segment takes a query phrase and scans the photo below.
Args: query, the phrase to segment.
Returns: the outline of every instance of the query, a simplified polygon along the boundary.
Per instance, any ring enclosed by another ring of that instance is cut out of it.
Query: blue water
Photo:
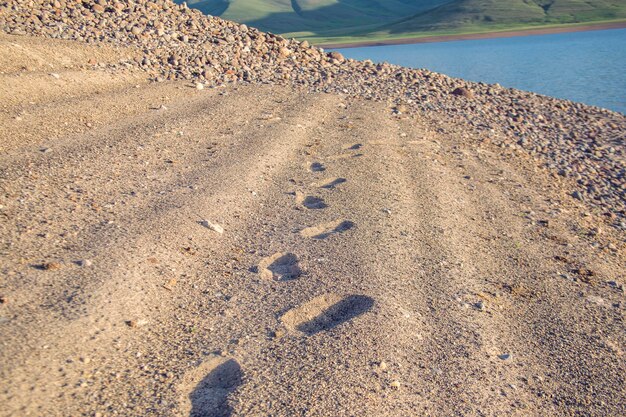
[[[338,49],[345,56],[356,59],[370,59],[375,62],[386,62],[416,68],[423,68],[455,77],[505,86],[584,103],[626,113],[626,28],[597,31],[478,40]]]

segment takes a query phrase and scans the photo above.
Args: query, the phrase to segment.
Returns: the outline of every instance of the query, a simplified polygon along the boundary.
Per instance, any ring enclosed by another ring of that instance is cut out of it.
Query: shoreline
[[[315,45],[327,49],[353,48],[360,47],[384,46],[426,43],[447,42],[454,41],[505,38],[552,34],[580,32],[626,28],[626,21],[612,22],[571,26],[564,26],[524,29],[510,30],[492,32],[460,34],[454,35],[438,35],[408,38],[372,41],[319,44]]]

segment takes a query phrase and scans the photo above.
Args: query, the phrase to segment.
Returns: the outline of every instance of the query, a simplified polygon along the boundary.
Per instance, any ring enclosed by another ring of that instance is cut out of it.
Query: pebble
[[[400,104],[396,106],[395,109],[397,113],[406,113],[408,110],[407,106],[403,104]]]
[[[89,267],[93,265],[93,263],[92,261],[88,259],[84,259],[79,261],[79,265],[82,267]]]
[[[466,88],[462,87],[458,87],[451,92],[452,95],[457,96],[464,97],[469,99],[474,98],[474,96],[473,92]]]
[[[43,264],[42,267],[44,270],[51,271],[58,270],[62,268],[62,266],[60,263],[56,262],[49,262]]]
[[[200,222],[201,225],[207,228],[220,234],[224,234],[224,230],[222,226],[216,223],[213,223],[208,220],[205,219]]]
[[[498,356],[499,358],[500,359],[504,361],[511,361],[512,359],[512,354],[508,353],[506,353]]]
[[[135,328],[142,327],[148,324],[148,321],[144,319],[139,319],[135,320],[133,319],[131,320],[127,320],[126,323],[128,327]]]

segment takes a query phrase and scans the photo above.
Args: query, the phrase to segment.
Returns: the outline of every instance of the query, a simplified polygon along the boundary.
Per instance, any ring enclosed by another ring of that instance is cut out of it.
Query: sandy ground
[[[461,135],[443,134],[428,121],[395,116],[384,105],[330,94],[308,95],[279,87],[239,86],[199,90],[185,83],[146,83],[143,75],[86,63],[115,62],[130,51],[86,47],[72,42],[0,37],[1,151],[0,258],[0,415],[7,416],[173,416],[535,416],[562,415],[625,416],[624,240],[568,195],[554,176],[521,157],[476,144]]]

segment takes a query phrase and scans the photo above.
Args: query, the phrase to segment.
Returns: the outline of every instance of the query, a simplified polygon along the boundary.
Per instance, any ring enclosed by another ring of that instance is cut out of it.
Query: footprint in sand
[[[279,252],[269,257],[262,259],[258,266],[258,270],[262,278],[270,280],[271,279],[278,281],[286,281],[296,279],[302,274],[302,270],[300,269],[297,256],[291,253],[287,253]]]
[[[181,415],[188,415],[192,417],[228,417],[232,415],[232,410],[228,403],[228,397],[242,382],[242,369],[236,360],[216,355],[210,357],[199,366],[184,376],[180,387],[185,396],[181,400]]]
[[[352,295],[345,297],[332,293],[328,293],[317,297],[298,307],[290,310],[281,317],[281,320],[287,329],[300,331],[308,335],[313,335],[320,332],[330,330],[363,314],[370,310],[374,304],[374,299],[361,295]]]
[[[309,168],[311,171],[312,172],[322,172],[326,170],[326,168],[322,163],[318,162],[315,162],[310,164]]]
[[[300,234],[305,237],[320,240],[326,239],[333,234],[342,233],[355,227],[355,225],[353,222],[344,220],[338,220],[332,222],[326,223],[311,227],[306,228],[301,230]]]
[[[312,186],[320,188],[328,189],[332,189],[343,183],[347,181],[345,178],[338,177],[334,177],[315,183],[313,183]]]
[[[305,196],[302,192],[296,191],[295,195],[296,197],[296,204],[301,205],[309,209],[323,209],[328,207],[322,198],[318,197],[310,196]]]

